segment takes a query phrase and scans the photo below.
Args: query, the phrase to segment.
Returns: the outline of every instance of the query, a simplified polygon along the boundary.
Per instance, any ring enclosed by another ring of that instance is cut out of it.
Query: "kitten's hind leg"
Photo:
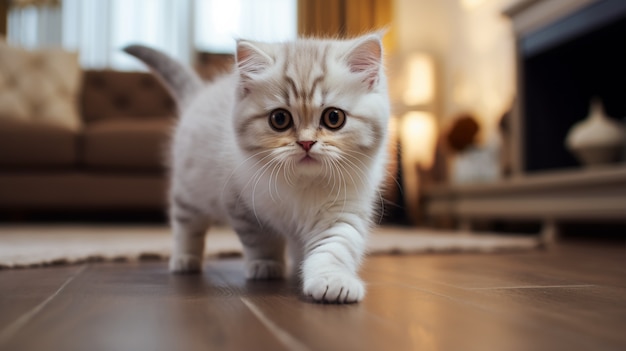
[[[253,280],[270,279],[282,279],[285,275],[285,269],[284,250],[285,246],[283,238],[273,237],[266,237],[260,242],[249,243],[250,242],[244,243],[244,253],[246,268],[246,277]]]
[[[284,277],[285,273],[285,240],[281,237],[272,233],[265,231],[257,225],[242,221],[234,221],[233,226],[243,244],[246,269],[246,275],[248,279],[279,279]]]
[[[170,271],[174,273],[196,273],[201,271],[204,251],[205,235],[209,225],[208,219],[202,215],[200,211],[196,210],[189,204],[182,204],[181,201],[173,200],[170,219],[173,238],[173,249],[169,264]]]

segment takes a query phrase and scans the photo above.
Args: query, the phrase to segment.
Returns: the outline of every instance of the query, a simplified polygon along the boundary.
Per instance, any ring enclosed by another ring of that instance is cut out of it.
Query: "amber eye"
[[[290,128],[292,124],[292,117],[289,111],[282,109],[278,109],[273,111],[272,111],[269,117],[269,123],[272,128],[277,131],[281,132],[286,130]]]
[[[337,108],[332,107],[325,109],[322,115],[322,124],[327,128],[333,130],[337,130],[343,127],[346,120],[346,116],[344,111]]]

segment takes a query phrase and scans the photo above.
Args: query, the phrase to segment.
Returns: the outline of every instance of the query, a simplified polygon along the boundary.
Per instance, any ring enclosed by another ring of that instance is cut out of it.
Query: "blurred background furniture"
[[[169,95],[155,78],[147,72],[88,71],[84,73],[79,93],[80,103],[80,125],[75,129],[57,125],[14,119],[7,115],[0,119],[0,209],[6,211],[39,210],[83,210],[87,209],[108,210],[162,210],[165,206],[166,176],[164,166],[168,136],[174,120],[175,106]]]
[[[617,162],[591,167],[583,166],[565,146],[565,139],[573,125],[588,115],[590,101],[597,96],[603,101],[608,115],[614,118],[626,116],[626,104],[624,98],[626,70],[626,48],[623,43],[626,26],[626,3],[619,0],[575,0],[571,1],[549,0],[541,1],[515,0],[505,10],[505,14],[512,18],[517,44],[518,80],[518,95],[514,105],[506,139],[510,141],[507,157],[510,161],[510,174],[500,180],[483,184],[447,184],[427,189],[425,197],[425,210],[430,217],[449,217],[468,229],[476,221],[514,220],[541,221],[544,238],[549,241],[558,235],[558,224],[563,221],[605,221],[626,222],[626,164],[623,157]]]

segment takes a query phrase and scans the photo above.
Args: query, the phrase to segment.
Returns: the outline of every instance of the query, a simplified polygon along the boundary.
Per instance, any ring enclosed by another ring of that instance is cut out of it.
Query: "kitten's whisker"
[[[273,203],[277,203],[276,199],[274,198],[273,191],[273,179],[276,169],[279,165],[279,164],[278,160],[277,162],[273,162],[273,167],[271,167],[271,171],[269,175],[268,180],[267,190],[271,200]],[[274,184],[276,184],[275,181]]]
[[[331,177],[333,182],[333,191],[336,187],[338,193],[337,194],[338,197],[340,190],[341,192],[341,185],[339,181],[341,175],[337,168],[336,162],[337,161],[333,160],[329,164],[330,169],[331,173]]]
[[[263,166],[260,170],[263,170],[259,175],[255,177],[256,181],[253,187],[252,192],[252,206],[255,217],[262,228],[262,224],[258,216],[256,209],[255,201],[256,195],[256,190],[259,183],[262,178],[269,168],[276,160],[272,159],[270,162]],[[256,175],[259,171],[257,171]],[[271,192],[271,187],[270,190]]]
[[[281,170],[283,170],[283,175],[281,178],[281,181],[286,179],[285,175],[284,177],[285,161],[281,160],[277,162],[278,167],[275,178],[274,187],[277,196],[279,201],[283,201],[280,195],[280,188],[278,187],[279,177],[280,176],[281,176]]]
[[[351,167],[354,171],[359,171],[355,173],[361,178],[361,180],[364,186],[368,186],[364,183],[363,179],[359,173],[363,174],[365,177],[369,179],[369,175],[365,172],[359,167],[351,161],[346,158],[343,159],[347,162],[347,165]],[[383,195],[379,189],[376,189],[376,192],[381,203],[380,215],[379,217],[378,224],[382,223],[383,217],[384,219],[385,208]],[[357,158],[353,156],[350,156],[353,158],[360,161],[361,163],[365,165],[364,163]],[[397,183],[397,179],[393,178],[396,183]]]
[[[385,214],[385,209],[384,200],[383,196],[380,190],[377,190],[381,204],[380,214],[378,224],[379,226],[382,222]]]
[[[392,174],[386,167],[385,172],[385,177],[383,178],[389,178],[393,179],[394,182],[400,192],[400,194],[403,194],[403,188],[401,184],[399,182],[397,176],[397,174]],[[347,156],[351,156],[352,158],[356,158],[353,156],[349,155]]]
[[[271,165],[274,160],[274,158],[269,161],[269,162],[265,164],[255,171],[255,172],[252,176],[244,186],[243,189],[247,188],[250,183],[256,178],[258,174],[262,173],[266,168],[271,166]],[[256,162],[253,166],[254,167],[260,162],[271,156],[276,156],[273,154],[271,154],[264,157],[260,160]]]
[[[333,193],[335,187],[334,184],[334,176],[332,166],[332,162],[326,158],[322,158],[323,167],[324,171],[324,176],[327,180],[325,185],[324,186],[325,190],[329,195]]]
[[[255,172],[246,183],[243,187],[242,189],[244,189],[248,188],[251,183],[254,182],[253,190],[252,194],[253,200],[253,204],[256,191],[256,187],[260,181],[263,175],[272,165],[275,159],[271,159],[268,163],[265,164],[255,171]],[[266,159],[269,155],[265,157]]]
[[[260,162],[261,162],[268,157],[272,156],[271,155],[272,150],[265,150],[256,153],[247,158],[234,168],[225,181],[221,191],[220,194],[220,200],[224,201],[223,200],[223,198],[225,190],[231,179],[240,167],[242,166],[251,159],[264,153],[265,153],[269,152],[270,154],[262,158],[256,162],[253,166],[254,167]]]
[[[347,162],[348,162],[358,169],[363,174],[364,174],[369,181],[369,173],[363,170],[363,169],[367,169],[370,167],[359,158],[349,154],[350,153],[342,154],[342,158]],[[360,167],[352,161],[345,157],[349,157],[350,159],[358,161],[363,167],[363,168]],[[362,153],[359,153],[359,154],[367,157],[371,159],[372,158]]]
[[[280,171],[283,167],[284,163],[283,159],[278,161],[276,161],[276,165],[272,170],[272,174],[270,174],[270,185],[271,187],[272,177],[273,173],[274,175],[274,170],[276,170],[276,176],[273,178],[275,179],[274,184],[274,190],[276,190],[276,197],[277,195],[279,201],[281,201],[279,188],[278,185],[278,176],[280,175]],[[272,194],[270,190],[270,198]],[[272,198],[273,202],[274,198]]]
[[[285,179],[286,180],[288,185],[293,188],[294,184],[291,178],[292,175],[295,169],[294,170],[293,162],[291,158],[290,158],[285,161],[286,164],[283,170],[284,175]]]
[[[346,162],[346,166],[350,167],[359,178],[361,182],[362,186],[363,186],[367,187],[370,182],[369,181],[369,175],[365,172],[359,167],[351,161],[348,159],[342,156],[342,160]],[[368,182],[367,181],[366,183],[363,177],[367,178]]]
[[[332,160],[332,165],[331,170],[333,175],[332,176],[334,181],[333,184],[333,190],[335,186],[335,183],[337,183],[337,192],[335,196],[335,198],[332,203],[335,204],[339,198],[340,195],[342,190],[342,181],[343,175],[340,170],[337,166],[337,162],[336,160]]]
[[[342,157],[342,159],[341,160],[347,162],[342,164],[343,169],[347,172],[351,179],[354,186],[358,186],[352,176],[352,172],[353,173],[359,178],[361,185],[361,186],[366,187],[368,186],[369,182],[365,182],[363,178],[364,175],[369,181],[369,177],[363,171],[363,170],[347,159]]]
[[[344,193],[343,191],[344,196],[344,200],[342,204],[342,208],[341,213],[344,213],[347,200],[347,197],[348,187],[346,182],[346,178],[342,176],[341,179],[343,181],[344,189]],[[339,161],[338,164],[341,168],[341,164]]]
[[[404,194],[403,189],[397,178],[397,175],[395,175],[388,171],[385,171],[385,173],[384,178],[387,179],[391,178],[394,182],[401,195],[403,195]],[[383,183],[385,183],[384,181]]]
[[[329,191],[328,194],[332,194],[334,192],[335,186],[335,179],[333,167],[332,160],[330,160],[324,159],[324,165],[327,178],[328,176],[327,186],[332,183],[332,186]],[[334,202],[331,203],[334,204]],[[335,200],[336,202],[336,197]]]
[[[350,171],[345,167],[347,166],[338,161],[337,163],[338,167],[338,172],[339,170],[342,175],[341,179],[342,180],[344,187],[344,199],[342,209],[342,213],[345,209],[345,207],[347,200],[348,185],[346,177],[342,174],[345,172],[350,179],[351,181],[352,186],[349,188],[355,189],[356,184],[355,180],[352,176]]]
[[[403,189],[397,178],[397,175],[395,175],[390,172],[386,169],[385,172],[386,178],[390,178],[394,180],[395,183],[401,194],[403,194]],[[343,155],[357,160],[362,164],[363,164],[365,168],[369,167],[361,160],[357,157],[348,153],[347,153]],[[372,159],[373,158],[367,155],[356,151],[351,151],[357,154],[361,155],[370,159]]]
[[[344,154],[346,155],[350,155],[348,154],[353,153],[367,158],[371,160],[374,160],[374,158],[369,155],[363,153],[355,150],[349,150],[351,151]]]
[[[290,162],[290,166],[288,174],[289,178],[289,183],[292,188],[296,186],[296,184],[293,179],[292,177],[294,176],[295,172],[295,167],[293,162]]]

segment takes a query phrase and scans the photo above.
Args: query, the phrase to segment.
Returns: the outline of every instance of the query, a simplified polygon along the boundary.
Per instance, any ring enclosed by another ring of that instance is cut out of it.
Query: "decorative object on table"
[[[454,121],[445,137],[448,147],[454,154],[450,166],[451,173],[450,180],[454,183],[458,184],[467,183],[476,183],[493,181],[498,179],[501,173],[500,156],[500,151],[502,142],[500,133],[496,131],[487,134],[484,141],[479,144],[478,137],[480,130],[480,126],[477,121],[476,117],[468,113],[464,113],[457,116]]]
[[[475,118],[470,113],[464,113],[457,116],[446,135],[447,144],[454,152],[461,152],[474,144],[475,144],[477,135],[479,131],[480,127]]]
[[[602,102],[599,98],[594,98],[591,102],[588,116],[584,120],[577,123],[571,128],[567,135],[565,143],[567,148],[586,166],[596,166],[616,162],[619,158],[621,152],[625,141],[625,137],[623,129],[619,122],[615,121],[606,115],[604,109]]]
[[[452,169],[452,181],[457,184],[472,183],[483,183],[495,181],[500,178],[501,172],[501,167],[500,162],[501,158],[500,151],[502,142],[499,133],[493,132],[489,136],[480,146],[473,145],[457,155],[454,161]]]

